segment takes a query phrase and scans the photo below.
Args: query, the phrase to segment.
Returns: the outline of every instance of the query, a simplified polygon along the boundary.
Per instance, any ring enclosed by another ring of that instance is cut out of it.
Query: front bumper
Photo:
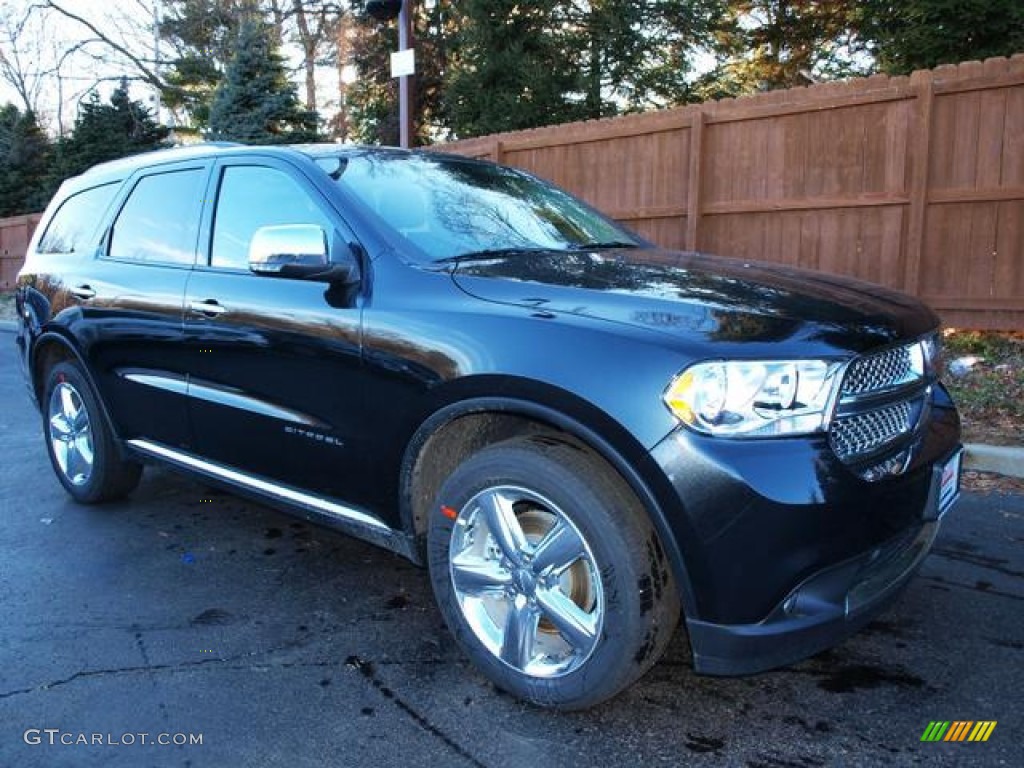
[[[666,515],[682,554],[693,600],[687,607],[687,621],[696,671],[711,674],[747,674],[795,662],[840,642],[872,619],[910,579],[929,552],[940,524],[936,514],[942,466],[959,449],[959,419],[945,391],[937,386],[929,420],[916,439],[914,462],[903,475],[872,483],[862,479],[836,459],[825,438],[773,440],[716,440],[679,429],[651,452],[673,490]]]

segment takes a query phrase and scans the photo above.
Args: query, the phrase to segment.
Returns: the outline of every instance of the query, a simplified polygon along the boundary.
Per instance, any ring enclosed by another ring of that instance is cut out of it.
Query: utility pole
[[[154,72],[159,76],[160,68],[160,7],[159,0],[154,0],[153,7],[153,40]],[[155,88],[155,118],[157,123],[162,124],[161,115],[162,101],[160,88]]]
[[[399,77],[400,146],[407,149],[411,147],[414,139],[413,118],[413,104],[415,99],[413,73]],[[404,0],[398,19],[399,31],[399,52],[413,49],[413,30],[414,0]]]
[[[415,15],[415,0],[368,0],[365,7],[367,14],[379,21],[385,22],[397,19],[399,38],[399,49],[397,54],[392,54],[392,77],[399,77],[399,121],[400,145],[404,148],[411,148],[415,135],[413,118],[415,98],[414,87],[415,59],[414,55],[413,22]]]

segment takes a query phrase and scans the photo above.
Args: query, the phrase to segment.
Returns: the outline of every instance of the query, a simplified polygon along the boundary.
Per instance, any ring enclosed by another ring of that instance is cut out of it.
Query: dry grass
[[[947,330],[944,334],[946,367],[959,358],[973,356],[982,359],[963,376],[955,376],[949,371],[944,378],[960,410],[963,422],[965,442],[977,442],[998,445],[1024,445],[1024,332],[982,332]]]

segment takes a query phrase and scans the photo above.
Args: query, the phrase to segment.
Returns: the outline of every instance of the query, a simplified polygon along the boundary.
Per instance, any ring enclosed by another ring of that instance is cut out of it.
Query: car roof
[[[314,161],[319,158],[364,155],[399,157],[429,157],[449,163],[468,164],[491,164],[477,159],[443,152],[435,148],[404,149],[393,147],[330,143],[278,145],[249,145],[231,142],[218,142],[214,141],[149,151],[97,164],[77,176],[66,178],[53,201],[63,200],[88,188],[121,181],[138,170],[177,162],[230,156],[267,155],[294,159],[301,158]]]
[[[290,156],[303,155],[313,159],[320,157],[360,154],[390,155],[395,156],[417,154],[441,156],[437,151],[411,150],[389,147],[328,143],[285,145],[248,145],[229,142],[207,142],[193,145],[155,150],[113,160],[95,165],[77,177],[82,180],[99,181],[101,177],[123,177],[141,168],[193,159],[228,156],[244,156],[249,154]],[[454,155],[443,155],[447,159],[474,161]]]

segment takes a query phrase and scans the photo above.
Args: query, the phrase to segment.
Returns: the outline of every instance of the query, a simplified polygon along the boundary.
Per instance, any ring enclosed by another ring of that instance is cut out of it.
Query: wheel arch
[[[694,616],[697,603],[682,550],[650,480],[634,465],[648,453],[623,427],[587,403],[579,400],[573,413],[532,397],[483,395],[463,398],[440,407],[421,423],[406,447],[400,466],[399,505],[402,527],[414,538],[416,553],[424,553],[427,515],[443,480],[468,456],[488,445],[519,436],[537,435],[568,442],[591,452],[616,472],[638,498],[657,532],[671,564],[686,615]]]
[[[95,394],[104,420],[119,450],[123,455],[124,449],[101,392],[90,369],[81,353],[72,340],[63,334],[53,330],[46,330],[34,340],[28,362],[32,389],[41,413],[46,409],[44,389],[47,371],[59,362],[70,361],[76,363]]]

